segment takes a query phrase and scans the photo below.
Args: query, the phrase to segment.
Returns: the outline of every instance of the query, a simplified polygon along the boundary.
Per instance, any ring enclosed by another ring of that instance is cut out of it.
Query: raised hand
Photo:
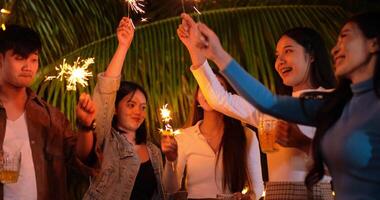
[[[120,21],[119,25],[117,29],[117,39],[118,37],[119,46],[129,48],[133,39],[134,35],[134,27],[133,23],[131,19],[127,17],[123,17]]]
[[[95,118],[96,111],[94,102],[91,99],[90,95],[86,94],[87,93],[82,93],[79,98],[78,105],[77,103],[76,109],[76,113],[77,119],[81,124],[89,127]]]
[[[300,130],[297,125],[293,123],[290,123],[280,120],[277,122],[276,131],[276,142],[282,146],[287,147],[292,147],[297,148],[305,152],[305,153],[309,153],[309,148],[311,143],[311,139],[304,135]]]
[[[201,35],[197,44],[198,47],[203,49],[205,54],[207,58],[215,62],[219,69],[223,70],[231,60],[232,58],[223,48],[217,35],[208,27],[204,24],[202,23],[198,23],[198,29]]]
[[[178,156],[178,148],[177,143],[174,137],[173,136],[163,135],[161,138],[161,147],[162,151],[165,155],[167,160],[172,162],[176,160]]]
[[[196,66],[200,66],[205,62],[206,58],[202,49],[201,47],[200,49],[198,44],[200,40],[199,39],[201,36],[199,31],[197,27],[198,26],[194,21],[188,14],[184,13],[182,15],[181,13],[182,22],[179,26],[177,30],[177,34],[179,37],[182,43],[185,45],[189,52],[192,62],[193,66],[198,67]]]
[[[129,48],[133,39],[134,35],[134,28],[133,23],[131,19],[126,17],[123,17],[120,21],[119,25],[117,29],[117,37],[119,44],[104,74],[105,76],[110,77],[118,77],[120,76],[124,61]]]

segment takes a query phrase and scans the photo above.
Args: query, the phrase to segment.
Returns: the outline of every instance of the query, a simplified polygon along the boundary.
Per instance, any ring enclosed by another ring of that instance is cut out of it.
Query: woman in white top
[[[284,84],[292,90],[291,96],[297,97],[312,91],[327,91],[323,88],[333,88],[335,81],[327,50],[324,45],[323,40],[317,32],[309,28],[305,28],[301,27],[288,30],[281,36],[277,43],[275,69],[280,76]],[[278,152],[267,154],[269,177],[269,181],[266,188],[266,199],[307,199],[307,191],[304,182],[307,171],[308,154],[312,138],[314,137],[315,127],[304,126],[286,122],[280,120],[280,124],[277,128],[277,142],[281,145]],[[191,69],[202,91],[205,91],[205,98],[214,109],[227,115],[257,127],[258,123],[258,110],[239,95],[229,93],[220,85],[207,62],[205,56],[206,53],[190,42],[191,37],[199,34],[197,26],[188,15],[184,15],[182,24],[178,30],[180,38],[188,49],[192,59],[193,65]],[[321,199],[333,199],[329,181],[332,177],[326,176],[321,183],[314,188],[314,198]]]
[[[249,190],[251,199],[258,199],[261,195],[264,189],[262,177],[258,143],[256,136],[250,129],[243,127],[240,121],[236,120],[214,110],[209,106],[204,97],[202,92],[197,88],[196,90],[193,109],[189,118],[189,122],[190,127],[182,130],[180,134],[174,137],[166,137],[162,139],[161,144],[162,150],[165,154],[167,160],[164,171],[163,180],[165,187],[170,194],[178,191],[184,172],[186,175],[186,183],[185,187],[188,193],[188,199],[203,199],[216,198],[218,194],[232,194],[239,195],[246,186]],[[222,77],[218,75],[218,80],[228,91],[232,92],[232,89]]]

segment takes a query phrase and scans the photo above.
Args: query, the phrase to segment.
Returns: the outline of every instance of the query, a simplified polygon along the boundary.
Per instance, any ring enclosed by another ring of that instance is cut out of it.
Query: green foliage
[[[334,42],[341,23],[345,17],[345,12],[338,7],[324,6],[262,6],[258,7],[234,8],[204,12],[200,17],[201,21],[209,25],[217,33],[226,49],[252,74],[273,90],[275,81],[273,67],[275,44],[281,33],[292,27],[299,26],[307,26],[317,29],[324,37],[330,48]],[[181,20],[177,17],[145,25],[138,26],[135,33],[135,37],[126,59],[122,75],[123,79],[134,81],[142,85],[149,93],[147,122],[153,141],[158,141],[159,137],[157,130],[161,125],[159,121],[159,108],[167,102],[174,113],[174,127],[181,127],[188,114],[196,85],[189,70],[190,60],[187,52],[176,35],[176,29]],[[62,58],[66,58],[70,63],[79,56],[82,58],[95,57],[95,64],[92,70],[95,75],[105,69],[116,48],[117,42],[114,34],[82,47],[64,56],[57,61],[45,67],[37,79],[35,85],[40,95],[45,97],[48,101],[57,106],[68,115],[69,119],[73,121],[76,101],[78,93],[66,91],[63,85],[59,81],[43,82],[43,76],[54,73],[54,66],[62,62]],[[89,87],[81,90],[93,91],[95,80],[91,78]]]
[[[42,66],[34,84],[34,89],[50,103],[60,108],[73,123],[75,116],[75,107],[79,93],[85,91],[90,93],[94,89],[97,73],[104,71],[116,48],[117,42],[114,32],[120,19],[126,12],[121,0],[104,0],[100,1],[92,0],[56,1],[36,0],[30,1],[0,0],[0,7],[11,1],[15,1],[9,22],[30,26],[40,33],[43,44],[43,49],[40,55]],[[346,12],[336,4],[352,10],[358,8],[353,0],[349,0],[350,4],[345,4],[345,0],[316,0],[308,1],[309,6],[301,5],[303,1],[299,0],[276,0],[272,1],[250,0],[210,0],[197,5],[202,12],[200,20],[210,26],[218,35],[224,46],[251,74],[259,79],[270,88],[274,90],[275,79],[273,67],[275,45],[282,32],[292,27],[301,26],[311,27],[319,31],[324,37],[329,48],[334,44],[340,25],[346,17]],[[149,93],[147,122],[151,135],[151,139],[157,143],[159,138],[157,129],[161,126],[158,116],[160,107],[166,103],[173,112],[174,126],[178,128],[182,126],[189,112],[196,83],[191,74],[189,67],[191,63],[187,52],[176,35],[176,29],[180,22],[178,17],[160,20],[172,16],[177,16],[183,10],[179,0],[145,0],[148,2],[146,15],[152,23],[144,25],[136,20],[142,16],[132,15],[137,26],[134,40],[126,58],[122,76],[124,80],[132,80],[142,85]],[[89,88],[79,88],[78,92],[67,91],[64,85],[57,80],[44,82],[45,75],[57,75],[53,66],[60,65],[65,57],[68,63],[75,61],[78,56],[82,58],[95,57],[95,63],[91,69],[94,76],[89,82]],[[74,173],[71,177],[74,181],[70,193],[76,194],[72,199],[79,199],[85,188]],[[184,0],[187,13],[192,11],[192,1]],[[298,4],[292,6],[282,4]],[[316,5],[321,3],[329,5]]]

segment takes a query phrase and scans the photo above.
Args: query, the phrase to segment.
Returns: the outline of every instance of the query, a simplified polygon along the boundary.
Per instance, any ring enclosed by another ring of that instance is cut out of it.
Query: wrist
[[[198,54],[190,54],[191,62],[192,60],[192,65],[197,68],[198,68],[203,65],[203,64],[206,60],[206,57],[202,55]]]
[[[223,48],[222,50],[216,53],[214,58],[213,60],[217,66],[220,70],[224,70],[229,63],[231,62],[232,58]]]
[[[171,161],[166,158],[166,160],[165,165],[169,166],[174,172],[176,168],[176,160],[172,161]]]
[[[80,131],[87,132],[91,131],[95,131],[96,127],[96,124],[94,119],[90,124],[91,125],[85,125],[84,123],[77,119],[76,124],[78,130]]]
[[[130,44],[119,43],[118,45],[118,49],[123,51],[127,51],[129,49],[130,45]]]

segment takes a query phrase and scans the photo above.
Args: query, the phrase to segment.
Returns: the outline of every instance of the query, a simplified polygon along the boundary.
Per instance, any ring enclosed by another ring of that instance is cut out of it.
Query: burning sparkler
[[[136,12],[137,13],[145,13],[145,10],[144,12],[143,8],[145,5],[143,4],[144,0],[125,0],[126,4],[127,2],[128,10],[128,18],[129,16],[129,10],[132,9],[132,11]]]
[[[177,130],[174,131],[172,127],[169,123],[172,119],[170,115],[171,113],[171,111],[167,108],[168,104],[165,104],[161,109],[160,107],[160,112],[162,120],[163,121],[165,125],[163,126],[166,128],[162,129],[159,129],[160,133],[164,135],[173,136],[179,134],[180,132],[181,131]]]
[[[94,58],[89,58],[82,60],[81,60],[79,56],[72,66],[67,63],[66,64],[66,59],[64,59],[62,64],[57,67],[54,69],[58,72],[58,76],[46,76],[45,81],[56,79],[58,79],[63,82],[63,79],[65,79],[67,83],[66,87],[69,91],[71,90],[76,91],[77,87],[77,83],[84,87],[88,86],[88,77],[92,77],[92,72],[87,71],[89,66],[90,65],[94,63]]]

